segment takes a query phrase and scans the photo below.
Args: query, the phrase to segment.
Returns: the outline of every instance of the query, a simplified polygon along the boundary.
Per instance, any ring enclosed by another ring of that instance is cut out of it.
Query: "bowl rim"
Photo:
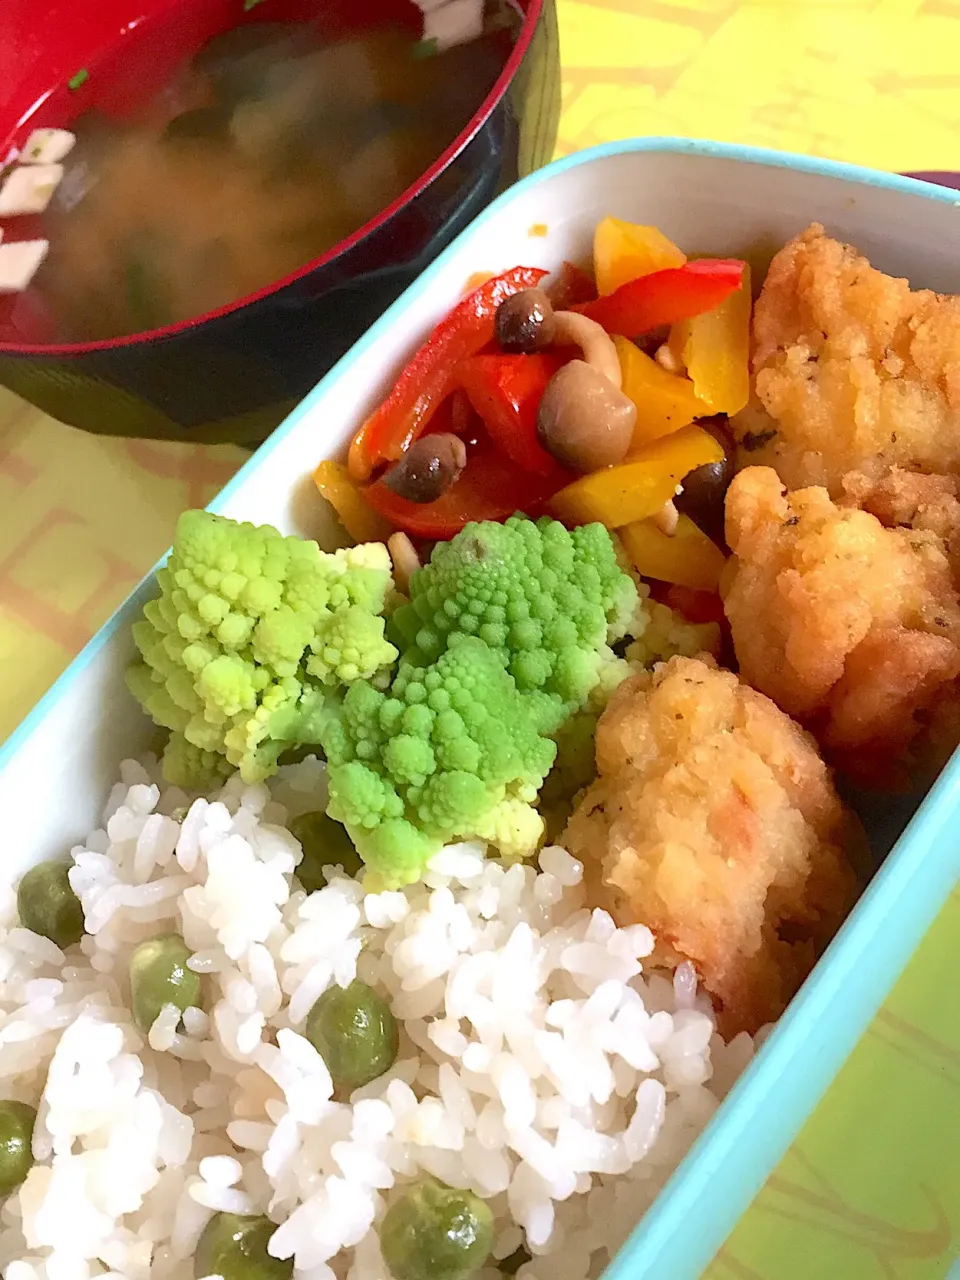
[[[397,213],[416,199],[469,145],[507,93],[529,49],[545,5],[553,0],[528,0],[522,24],[508,58],[492,87],[466,125],[425,171],[390,203],[346,237],[299,268],[264,287],[220,307],[172,324],[117,337],[83,342],[49,343],[23,343],[0,341],[0,355],[24,356],[75,356],[139,346],[182,335],[265,299],[333,262],[390,221]]]

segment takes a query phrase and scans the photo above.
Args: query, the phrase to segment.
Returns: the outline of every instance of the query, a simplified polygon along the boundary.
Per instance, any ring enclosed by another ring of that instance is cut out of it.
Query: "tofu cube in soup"
[[[436,40],[438,49],[443,50],[478,38],[483,29],[483,5],[481,0],[449,0],[443,4],[424,14],[424,40]]]
[[[74,134],[67,130],[52,128],[41,128],[33,131],[29,136],[19,157],[22,165],[47,165],[59,163],[71,152],[76,140]]]
[[[46,256],[50,243],[45,240],[28,240],[0,244],[0,294],[16,292],[20,292],[26,289]]]
[[[42,213],[47,207],[63,175],[63,166],[59,164],[32,164],[15,168],[7,177],[0,188],[0,217],[17,215]]]

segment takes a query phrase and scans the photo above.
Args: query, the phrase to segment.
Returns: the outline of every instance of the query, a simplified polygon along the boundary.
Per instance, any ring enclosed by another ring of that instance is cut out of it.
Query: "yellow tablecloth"
[[[893,169],[960,169],[960,0],[560,0],[564,106],[560,139],[561,152],[640,133],[696,135],[796,150]],[[833,1088],[710,1269],[709,1280],[926,1280],[947,1275],[960,1253],[960,1004],[955,994],[956,938],[960,932],[960,896],[955,895]],[[240,451],[93,438],[63,427],[0,391],[0,731],[6,735],[167,545],[176,513],[207,501],[241,462]]]

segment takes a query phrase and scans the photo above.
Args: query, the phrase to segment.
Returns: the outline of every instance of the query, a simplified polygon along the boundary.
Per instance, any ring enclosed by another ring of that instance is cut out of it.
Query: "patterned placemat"
[[[700,136],[801,151],[898,170],[960,170],[960,0],[559,0],[564,66],[560,152],[643,133]],[[960,1017],[954,974],[960,930],[960,896],[954,896],[820,1107],[709,1270],[709,1280],[928,1280],[949,1275],[960,1252]],[[0,737],[8,733],[166,547],[177,512],[206,502],[240,465],[240,451],[90,437],[57,424],[0,390]]]

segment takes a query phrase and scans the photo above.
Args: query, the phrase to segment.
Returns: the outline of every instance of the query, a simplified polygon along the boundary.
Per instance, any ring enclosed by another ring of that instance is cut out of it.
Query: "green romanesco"
[[[575,807],[580,793],[596,778],[595,735],[599,714],[597,710],[588,709],[576,713],[563,724],[555,736],[557,755],[554,767],[545,782],[539,797],[539,808],[544,820],[548,840],[558,840]]]
[[[533,806],[557,751],[549,734],[558,727],[559,698],[539,692],[522,693],[504,668],[501,653],[476,636],[452,635],[448,646],[433,662],[422,666],[402,660],[390,690],[383,692],[364,681],[349,687],[338,712],[329,715],[322,739],[328,761],[329,815],[345,824],[376,883],[393,887],[418,880],[429,858],[447,842],[464,836],[492,840],[505,855],[522,856],[535,850],[544,830],[541,817]]]
[[[448,543],[437,544],[429,563],[411,577],[410,602],[393,613],[389,629],[408,663],[425,666],[443,654],[452,637],[469,633],[485,641],[497,654],[521,692],[539,691],[558,698],[563,707],[557,723],[586,704],[598,684],[615,685],[628,671],[609,647],[624,636],[637,607],[637,588],[631,577],[620,567],[610,534],[602,525],[592,524],[569,531],[555,520],[514,517],[502,524],[490,522],[468,525]]]
[[[167,777],[181,786],[207,786],[237,767],[246,782],[259,781],[274,772],[279,755],[292,745],[318,742],[332,689],[374,676],[393,664],[398,652],[385,638],[382,611],[392,583],[390,555],[382,544],[363,545],[331,554],[322,552],[316,543],[282,535],[271,527],[243,524],[202,511],[189,511],[179,518],[171,557],[157,576],[161,594],[145,606],[143,619],[132,629],[141,658],[128,672],[128,686],[154,720],[172,732],[163,762]]]
[[[403,884],[418,878],[430,856],[449,840],[471,836],[491,842],[507,857],[533,853],[545,830],[535,802],[557,752],[553,737],[583,708],[601,704],[629,669],[610,646],[624,636],[637,607],[637,585],[619,565],[610,534],[599,524],[569,531],[556,521],[515,519],[471,524],[449,542],[436,545],[430,561],[410,581],[410,601],[393,612],[388,630],[401,652],[401,667],[386,694],[362,681],[348,690],[339,713],[331,716],[321,739],[329,761],[330,815],[345,824],[369,868],[383,884]]]
[[[504,857],[528,856],[544,837],[543,807],[556,809],[590,778],[596,717],[631,666],[611,647],[627,637],[658,643],[644,589],[619,562],[616,540],[599,524],[570,531],[551,519],[475,523],[435,549],[430,562],[412,578],[410,600],[396,605],[387,549],[377,543],[326,555],[314,544],[197,511],[182,516],[169,562],[159,575],[160,596],[148,604],[133,633],[142,658],[128,671],[129,686],[155,721],[171,731],[163,766],[170,781],[186,788],[214,786],[237,767],[245,781],[258,781],[274,772],[280,755],[295,747],[322,746],[328,760],[329,816],[345,824],[375,885],[396,886],[417,880],[432,855],[451,839],[475,837],[493,844]],[[555,761],[554,780],[540,793]]]
[[[642,670],[676,655],[691,657],[703,652],[718,654],[720,645],[720,627],[715,623],[693,624],[667,605],[642,597],[637,613],[630,626],[629,633],[631,640],[625,651],[625,657],[632,669]]]
[[[196,747],[180,734],[174,733],[169,737],[163,756],[163,770],[165,779],[169,784],[188,790],[194,789],[199,783],[206,788],[213,789],[226,780],[235,769],[222,755]]]

